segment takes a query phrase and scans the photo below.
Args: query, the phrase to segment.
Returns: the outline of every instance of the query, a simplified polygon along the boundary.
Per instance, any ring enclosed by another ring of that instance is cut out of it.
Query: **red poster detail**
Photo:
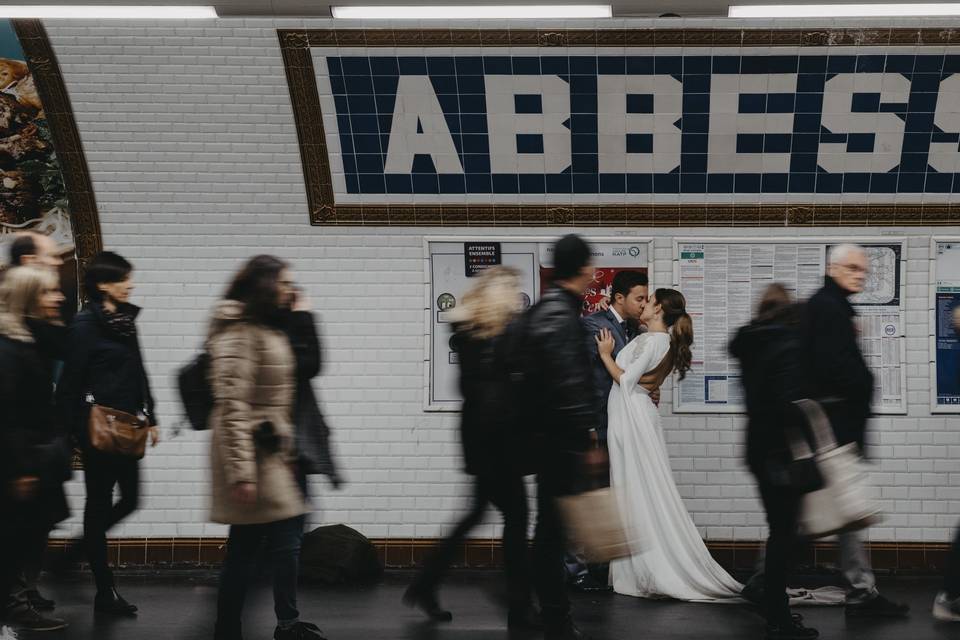
[[[581,312],[585,316],[601,310],[600,306],[602,301],[608,301],[614,277],[621,271],[634,271],[645,274],[648,272],[647,268],[602,267],[602,265],[595,268],[594,278],[584,295]],[[540,294],[542,295],[552,282],[553,268],[540,267]]]

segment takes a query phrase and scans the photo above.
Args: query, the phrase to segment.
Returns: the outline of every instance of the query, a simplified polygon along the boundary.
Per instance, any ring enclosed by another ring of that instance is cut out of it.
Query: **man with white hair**
[[[841,244],[831,248],[828,255],[825,285],[807,302],[802,332],[805,357],[805,371],[812,397],[823,401],[839,444],[855,443],[863,450],[867,422],[870,416],[873,391],[873,377],[865,362],[857,340],[856,313],[848,298],[864,290],[869,268],[868,256],[863,248],[853,244]],[[890,601],[879,593],[866,550],[858,533],[850,532],[838,536],[841,568],[848,585],[845,613],[849,616],[880,617],[903,617],[909,613],[909,605]]]

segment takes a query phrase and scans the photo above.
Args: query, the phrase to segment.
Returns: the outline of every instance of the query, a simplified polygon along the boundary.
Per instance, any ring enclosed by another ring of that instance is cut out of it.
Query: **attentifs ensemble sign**
[[[770,34],[754,38],[749,31],[714,31],[709,46],[646,46],[600,47],[602,31],[574,43],[573,31],[564,32],[561,47],[542,37],[525,46],[499,46],[483,32],[468,31],[477,38],[458,42],[456,32],[444,31],[445,47],[430,47],[425,35],[404,48],[402,32],[356,32],[280,32],[297,117],[313,222],[322,223],[459,224],[481,222],[535,224],[684,223],[685,213],[731,211],[730,223],[844,223],[841,201],[860,221],[951,222],[960,182],[960,48],[898,47],[890,30],[858,38],[858,46],[832,46],[796,35],[798,41],[778,51]],[[774,212],[773,217],[740,220],[744,205],[752,215]],[[721,34],[739,33],[739,40],[722,40]],[[378,55],[378,41],[391,48]],[[640,220],[637,207],[650,215]]]

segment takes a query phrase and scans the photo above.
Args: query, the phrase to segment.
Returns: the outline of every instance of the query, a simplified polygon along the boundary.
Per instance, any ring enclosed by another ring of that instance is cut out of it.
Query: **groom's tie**
[[[629,335],[628,322],[624,321],[620,323],[620,325],[623,336],[628,339],[629,339]]]

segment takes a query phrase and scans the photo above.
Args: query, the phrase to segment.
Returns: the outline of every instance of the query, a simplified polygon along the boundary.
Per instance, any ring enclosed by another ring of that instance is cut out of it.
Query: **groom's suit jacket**
[[[607,431],[607,403],[613,380],[599,356],[595,338],[603,328],[610,331],[614,338],[614,344],[613,357],[616,358],[619,353],[629,342],[633,335],[632,331],[626,330],[617,320],[612,310],[607,309],[582,318],[582,322],[586,331],[588,343],[587,347],[593,372],[594,384],[599,412],[598,427],[599,436],[601,441],[606,441]]]

